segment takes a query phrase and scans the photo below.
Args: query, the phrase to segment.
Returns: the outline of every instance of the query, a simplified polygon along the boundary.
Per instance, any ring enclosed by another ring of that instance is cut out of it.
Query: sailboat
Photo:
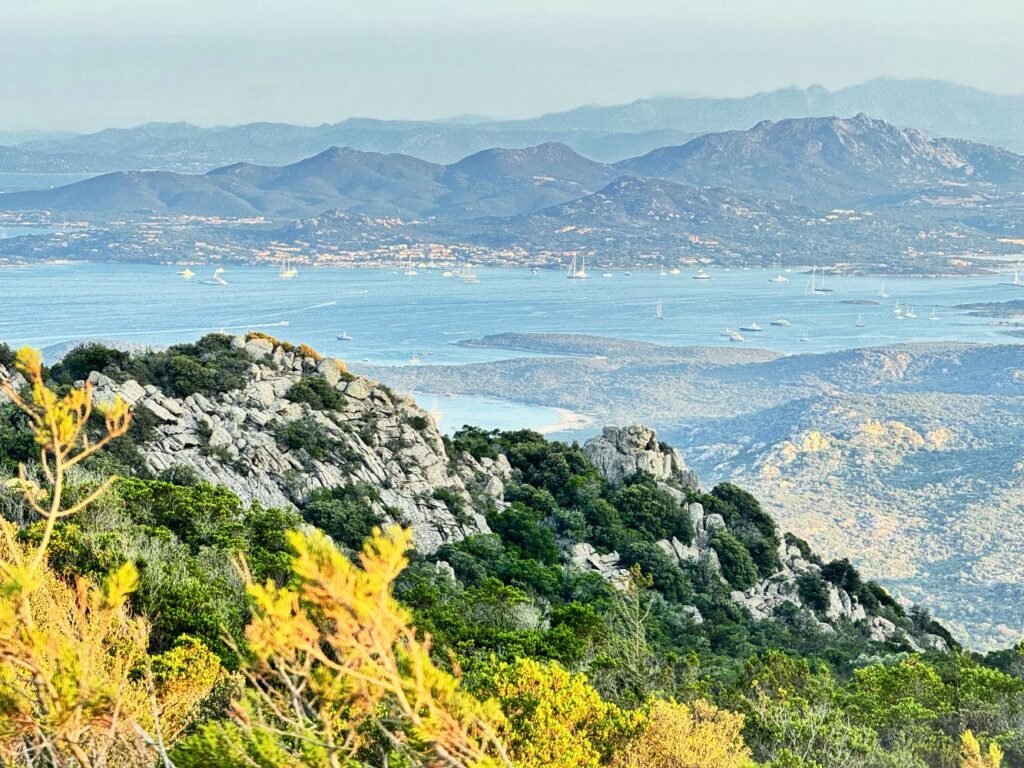
[[[899,300],[897,299],[893,310],[893,314],[898,318],[902,318],[903,314],[903,309],[901,308]]]
[[[883,280],[878,296],[881,298],[889,298],[889,294],[885,290],[885,284]]]
[[[692,276],[692,279],[699,280],[711,280],[711,275],[706,272],[703,268],[700,268],[696,274]]]
[[[202,284],[226,286],[228,284],[220,275],[224,272],[224,268],[218,267],[211,277],[205,278],[200,281]]]
[[[189,280],[193,278],[195,274],[192,270],[186,267],[186,268],[178,272],[177,274],[187,280]]]
[[[336,338],[341,341],[351,341],[352,337],[343,330]]]
[[[663,311],[663,306],[661,301],[658,301],[656,305],[656,319],[660,320],[664,320]]]
[[[917,318],[917,314],[913,312],[913,308],[908,304],[903,312],[904,317],[913,319]]]
[[[421,361],[417,356],[415,349],[414,349],[411,357],[408,364],[415,366],[420,365]]]
[[[817,281],[817,273],[818,269],[815,265],[812,269],[812,272],[810,284],[810,292],[813,294],[828,294],[833,292],[833,290],[824,286],[824,268],[822,268],[822,276],[820,284]]]
[[[936,321],[940,319],[938,315],[937,314],[936,309],[934,306],[931,313],[929,317],[929,320]]]
[[[414,268],[412,260],[412,256],[410,255],[408,263],[403,273],[407,276],[415,276],[419,272]]]
[[[660,269],[659,274],[660,277],[666,277],[668,274],[664,266],[663,265]]]
[[[440,423],[443,413],[438,407],[437,398],[433,396],[431,408],[428,413],[434,422],[435,428]]]
[[[471,264],[467,262],[458,270],[456,274],[461,283],[474,284],[480,282],[479,278],[473,270]]]
[[[586,253],[582,255],[582,265],[577,269],[577,257],[574,252],[572,260],[567,276],[570,279],[585,279],[589,276],[586,271],[585,259]]]
[[[862,315],[858,314],[857,320],[855,324],[855,327],[860,328],[866,327],[864,322],[863,321]]]
[[[279,272],[279,279],[292,279],[298,275],[298,270],[289,265],[288,259],[287,255],[283,255],[281,268]]]

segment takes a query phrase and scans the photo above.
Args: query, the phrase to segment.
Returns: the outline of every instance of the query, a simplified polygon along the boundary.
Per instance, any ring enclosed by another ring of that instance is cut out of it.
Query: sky
[[[1003,93],[1024,93],[1021,34],[1024,29],[1024,0],[635,0],[4,0],[0,0],[0,130],[91,130],[156,121],[187,121],[206,126],[265,120],[314,125],[359,116],[393,119],[430,119],[470,114],[502,118],[527,117],[590,103],[615,104],[655,95],[739,96],[791,85],[837,88],[879,76],[940,78]]]

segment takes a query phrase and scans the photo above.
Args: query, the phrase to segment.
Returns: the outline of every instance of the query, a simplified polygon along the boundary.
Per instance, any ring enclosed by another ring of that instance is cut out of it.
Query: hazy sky
[[[881,75],[948,79],[999,92],[1024,93],[1024,0],[625,0],[0,0],[0,129],[94,129],[156,121],[186,120],[205,125],[267,120],[312,124],[359,116],[390,118],[432,118],[468,113],[518,118],[589,103],[618,103],[658,94],[738,95],[795,84],[838,87]]]

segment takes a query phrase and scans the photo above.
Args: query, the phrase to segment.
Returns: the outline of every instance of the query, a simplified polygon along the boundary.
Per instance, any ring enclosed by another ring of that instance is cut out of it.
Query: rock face
[[[689,502],[679,488],[699,489],[699,481],[695,473],[687,468],[678,451],[659,443],[655,432],[647,427],[637,425],[624,428],[605,427],[601,436],[589,440],[582,449],[608,481],[615,486],[639,471],[654,475],[662,489],[674,495],[691,517],[695,539],[689,545],[676,539],[658,541],[657,545],[672,561],[697,565],[722,579],[717,553],[711,546],[711,538],[716,531],[728,529],[720,513],[706,513],[701,503]],[[731,600],[746,609],[755,621],[775,618],[778,611],[794,607],[802,610],[823,632],[835,632],[838,623],[863,623],[870,638],[880,642],[903,639],[915,650],[949,651],[945,640],[935,634],[913,637],[882,616],[870,616],[857,599],[835,585],[827,582],[828,606],[820,616],[804,604],[799,594],[798,579],[801,575],[821,573],[820,566],[804,558],[800,550],[783,542],[779,546],[780,570],[745,590],[731,592]],[[621,567],[618,552],[602,554],[589,544],[581,543],[573,546],[569,554],[570,561],[578,569],[595,571],[614,585],[625,586],[629,574]],[[690,607],[691,619],[697,624],[703,620],[696,607]]]
[[[589,440],[583,445],[583,451],[610,483],[616,486],[638,472],[644,472],[661,481],[667,482],[681,488],[698,488],[697,474],[687,468],[679,452],[658,442],[655,431],[642,425],[633,425],[626,427],[605,427],[600,436]]]
[[[137,412],[144,409],[154,424],[153,437],[141,448],[147,467],[156,474],[173,466],[190,467],[210,482],[225,486],[247,501],[270,506],[292,506],[317,488],[332,488],[361,481],[374,487],[381,498],[375,510],[389,520],[411,527],[417,548],[425,553],[474,533],[489,532],[484,517],[474,511],[474,497],[503,508],[504,482],[512,472],[505,458],[477,461],[468,455],[450,457],[432,419],[408,398],[394,395],[373,381],[348,375],[336,361],[311,359],[262,339],[248,340],[238,336],[232,343],[253,357],[244,387],[209,398],[197,393],[183,399],[170,398],[153,386],[142,386],[133,380],[119,384],[100,374],[91,374],[95,401],[104,404],[118,395],[131,403]],[[308,376],[322,377],[342,397],[339,409],[319,411],[285,397],[293,385]],[[298,421],[325,448],[317,458],[281,439],[281,430]]]

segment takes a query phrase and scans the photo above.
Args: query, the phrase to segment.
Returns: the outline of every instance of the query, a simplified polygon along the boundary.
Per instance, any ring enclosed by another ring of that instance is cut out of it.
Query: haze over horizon
[[[950,0],[894,4],[867,0],[854,7],[826,7],[808,0],[783,0],[768,7],[739,2],[647,0],[633,4],[571,0],[553,8],[537,0],[506,4],[502,13],[458,0],[440,0],[427,6],[407,0],[389,0],[341,9],[327,0],[266,0],[256,5],[230,0],[160,0],[143,6],[126,0],[98,0],[85,6],[72,0],[43,0],[7,9],[0,37],[8,68],[20,75],[0,82],[0,130],[92,130],[160,121],[223,125],[267,120],[312,125],[358,116],[388,119],[436,119],[466,114],[518,119],[592,103],[615,104],[658,95],[740,96],[795,85],[821,84],[832,90],[878,77],[943,79],[994,92],[1024,93],[1016,31],[1024,25],[1024,6],[1005,0],[982,0],[969,6]]]

